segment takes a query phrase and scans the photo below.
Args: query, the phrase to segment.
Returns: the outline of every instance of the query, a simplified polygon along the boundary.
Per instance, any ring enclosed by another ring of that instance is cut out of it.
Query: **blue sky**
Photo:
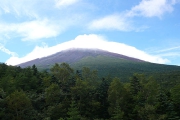
[[[18,0],[14,1],[10,0],[0,0],[0,62],[5,62],[8,64],[14,65],[23,62],[52,54],[67,48],[76,47],[100,48],[106,50],[134,57],[156,63],[176,65],[180,65],[180,10],[180,0],[102,0]]]

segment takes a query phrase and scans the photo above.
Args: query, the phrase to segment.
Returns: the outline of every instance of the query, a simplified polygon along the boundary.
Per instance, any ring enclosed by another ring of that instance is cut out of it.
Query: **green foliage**
[[[45,99],[47,104],[49,105],[58,103],[61,97],[61,92],[62,94],[61,90],[58,85],[53,83],[54,84],[52,84],[47,88],[45,90]]]
[[[29,111],[32,107],[31,101],[30,100],[27,96],[23,91],[16,91],[10,94],[10,95],[6,97],[7,107],[9,112],[12,113],[12,119],[16,119],[19,120],[24,119],[28,119],[26,115],[25,117],[25,114],[30,114]]]
[[[123,120],[124,113],[121,109],[119,105],[117,105],[111,118],[113,120]]]
[[[178,84],[172,88],[171,91],[171,96],[173,101],[176,105],[180,105],[180,84]]]
[[[114,78],[109,87],[108,92],[108,100],[110,105],[109,109],[109,113],[111,116],[118,105],[120,109],[121,108],[125,107],[124,104],[125,106],[124,102],[125,104],[125,97],[127,94],[126,95],[126,91],[123,86],[123,85],[118,78]]]
[[[67,113],[69,117],[68,116],[67,120],[80,120],[81,116],[80,118],[80,114],[79,111],[74,100],[73,99],[70,105],[70,108],[68,109],[68,113]]]
[[[97,86],[96,93],[96,98],[100,105],[100,108],[98,110],[99,117],[105,119],[109,118],[108,107],[109,107],[108,96],[108,92],[109,86],[111,82],[111,79],[109,78],[102,78],[102,80],[98,87]]]
[[[70,76],[73,72],[73,69],[71,68],[70,67],[68,64],[64,63],[60,64],[60,65],[56,63],[51,69],[52,74],[60,81],[57,82],[62,82],[63,83],[67,81]]]
[[[180,67],[176,66],[172,66],[168,65],[157,64],[146,62],[135,62],[130,60],[115,58],[117,57],[111,57],[99,55],[100,56],[93,57],[91,56],[84,58],[77,62],[71,64],[72,68],[80,70],[78,69],[80,69],[85,66],[91,69],[95,69],[97,70],[100,77],[104,77],[108,75],[110,75],[114,78],[115,77],[121,78],[122,83],[123,82],[125,81],[125,82],[129,81],[129,77],[133,75],[135,73],[142,73],[146,75],[152,75],[157,77],[158,81],[161,81],[163,76],[163,79],[166,79],[166,84],[168,85],[169,82],[172,82],[168,78],[174,79],[173,80],[172,84],[176,81],[178,80],[173,77],[179,78],[178,77],[180,78]],[[175,74],[172,76],[170,75]]]
[[[0,64],[0,119],[5,120],[13,119],[16,120],[40,120],[38,119],[47,120],[55,120],[59,119],[64,120],[134,120],[179,120],[180,116],[180,93],[179,95],[180,87],[180,76],[178,71],[170,71],[173,70],[178,70],[179,68],[171,66],[166,66],[147,63],[142,62],[136,63],[124,60],[119,61],[114,58],[107,58],[102,56],[98,56],[91,59],[88,63],[84,61],[84,65],[87,64],[87,67],[78,68],[75,74],[74,71],[67,63],[55,64],[52,68],[50,72],[44,71],[40,72],[34,64],[32,67],[23,68],[12,66],[8,66],[5,64]],[[93,61],[100,65],[95,68]],[[110,60],[116,62],[116,64],[109,64]],[[160,72],[154,74],[154,71],[160,71]],[[143,72],[148,70],[150,73]],[[128,82],[127,78],[131,78]],[[129,66],[132,66],[130,71]],[[139,74],[139,72],[143,73],[145,74]],[[116,75],[118,77],[111,77]],[[121,62],[121,65],[118,63]],[[95,61],[100,60],[102,61]]]
[[[72,74],[74,73],[73,70],[69,65],[70,64],[62,63],[60,65],[56,63],[51,69],[51,74],[53,75],[52,78],[52,82],[59,85],[62,91],[62,92],[68,94],[66,93],[70,92],[70,88],[73,83],[74,85],[74,82],[72,78],[71,77]]]
[[[145,104],[144,107],[139,108],[138,113],[140,118],[146,120],[153,120],[158,119],[156,117],[157,115],[155,106],[149,104]]]
[[[134,74],[136,75],[132,75],[134,76],[130,78],[130,82],[131,88],[130,87],[131,91],[131,94],[135,96],[136,95],[140,92],[142,86],[140,85],[140,81],[138,77],[137,78],[137,74]]]
[[[61,103],[59,103],[55,105],[48,106],[46,112],[45,110],[45,115],[46,113],[48,118],[49,117],[51,118],[49,119],[56,120],[60,118],[66,118],[67,116],[67,114],[66,114],[68,111],[67,107],[69,106],[69,101],[68,104],[66,102],[68,101],[64,101]]]

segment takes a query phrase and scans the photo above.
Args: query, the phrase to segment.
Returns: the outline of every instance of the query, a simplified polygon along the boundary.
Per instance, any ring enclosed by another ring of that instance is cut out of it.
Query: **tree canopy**
[[[175,73],[170,74],[168,78],[164,79],[165,76],[162,76],[162,80],[159,80],[160,76],[154,75],[148,76],[143,74],[137,73],[132,74],[128,82],[123,82],[124,80],[120,77],[111,78],[109,75],[103,77],[99,77],[98,72],[99,71],[84,67],[80,70],[74,70],[66,63],[56,64],[51,69],[50,71],[38,71],[37,67],[34,64],[32,67],[22,68],[14,66],[9,66],[5,64],[0,64],[0,120],[7,120],[11,119],[18,120],[41,120],[45,119],[52,120],[113,120],[179,120],[180,116],[180,79],[172,76],[177,74]],[[169,85],[167,79],[174,81]]]

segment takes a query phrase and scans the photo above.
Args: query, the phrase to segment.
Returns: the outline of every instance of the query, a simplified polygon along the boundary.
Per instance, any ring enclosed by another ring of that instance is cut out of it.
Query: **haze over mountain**
[[[19,65],[19,66],[24,67],[26,67],[34,65],[34,64],[38,66],[45,66],[54,65],[56,63],[61,63],[65,62],[69,64],[72,64],[79,61],[84,58],[91,57],[96,57],[101,56],[117,58],[120,60],[122,60],[121,59],[130,61],[135,62],[143,62],[142,60],[126,56],[119,54],[106,51],[98,49],[93,49],[73,48],[75,49],[70,49],[64,50],[55,54],[45,57],[36,59],[20,64]]]
[[[25,56],[20,58],[16,56],[12,57],[9,59],[8,59],[6,63],[11,65],[15,65],[29,61],[40,58],[49,56],[62,51],[63,50],[65,50],[73,48],[77,48],[94,49],[98,49],[108,51],[113,53],[117,53],[123,55],[139,59],[150,62],[157,63],[162,63],[160,64],[168,63],[168,60],[160,57],[158,56],[151,55],[134,47],[122,43],[107,41],[103,36],[92,34],[88,35],[84,34],[86,35],[81,35],[77,37],[73,40],[59,44],[55,46],[51,47],[49,47],[45,44],[44,43],[43,47],[36,46],[36,47],[32,52]]]

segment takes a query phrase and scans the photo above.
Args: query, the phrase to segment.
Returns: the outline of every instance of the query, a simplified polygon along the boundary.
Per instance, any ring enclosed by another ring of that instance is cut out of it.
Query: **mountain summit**
[[[143,62],[143,60],[138,59],[134,58],[119,54],[106,51],[98,49],[89,49],[77,48],[74,48],[70,49],[64,50],[55,54],[45,57],[32,60],[18,65],[18,66],[25,67],[32,66],[34,63],[37,66],[45,66],[52,65],[56,63],[60,63],[65,62],[69,64],[76,64],[74,63],[78,62],[83,59],[90,57],[95,57],[93,58],[100,56],[109,57],[118,59],[123,60],[121,59],[125,60],[137,62]]]

